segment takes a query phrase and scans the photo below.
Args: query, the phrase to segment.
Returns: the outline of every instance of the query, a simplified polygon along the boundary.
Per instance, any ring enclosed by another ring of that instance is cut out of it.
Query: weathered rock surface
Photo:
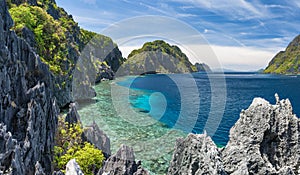
[[[272,105],[264,99],[256,98],[247,110],[241,112],[240,118],[232,128],[230,132],[230,139],[226,147],[222,153],[223,155],[223,161],[225,169],[228,173],[235,174],[242,172],[245,174],[289,174],[288,171],[291,171],[295,174],[300,174],[299,165],[300,167],[300,147],[299,143],[300,133],[299,120],[293,113],[291,104],[289,100],[277,100],[276,104]]]
[[[189,135],[188,138],[179,140],[176,146],[172,161],[170,165],[168,174],[220,174],[225,173],[235,175],[266,174],[281,175],[285,174],[289,175],[300,174],[300,146],[299,142],[300,134],[299,119],[293,113],[291,104],[288,99],[279,101],[278,95],[276,95],[277,103],[273,105],[261,98],[255,98],[249,108],[241,112],[240,118],[230,130],[230,139],[226,147],[220,150],[204,135]],[[215,169],[202,168],[205,167],[213,167],[218,165]],[[221,167],[222,171],[216,172],[217,167]],[[197,161],[198,166],[193,166]],[[203,172],[206,169],[207,171]]]
[[[66,122],[70,123],[68,124],[72,124],[76,123],[75,124],[79,122],[81,123],[80,117],[77,111],[76,103],[70,103],[69,107],[69,111],[66,116],[65,121]]]
[[[85,127],[84,131],[84,135],[87,141],[91,143],[97,148],[101,150],[106,158],[107,158],[111,155],[110,144],[110,140],[106,134],[101,130],[95,122],[93,122],[93,124],[89,126]]]
[[[140,161],[136,163],[134,154],[133,149],[125,145],[122,145],[120,149],[117,152],[117,153],[108,158],[105,162],[103,167],[98,173],[98,175],[144,175],[148,175],[148,172],[141,167],[141,163]]]
[[[21,175],[26,174],[30,175],[35,174],[37,165],[37,173],[45,172],[48,174],[52,172],[52,161],[54,138],[57,122],[57,117],[59,110],[54,99],[51,91],[45,88],[53,85],[48,67],[42,63],[40,59],[34,52],[30,46],[24,40],[17,37],[14,31],[10,31],[13,22],[8,12],[5,0],[0,0],[0,91],[0,118],[2,138],[0,138],[2,146],[0,150],[0,170],[4,173]]]
[[[41,165],[38,161],[35,166],[35,175],[45,175],[45,174]]]
[[[210,174],[211,175],[219,174],[226,175],[221,159],[221,155],[217,147],[211,139],[210,137],[206,136],[206,134],[198,135],[193,134],[189,134],[186,139],[178,139],[176,144],[176,148],[173,154],[172,160],[168,172],[169,175],[179,175],[183,174],[190,175]]]
[[[66,174],[64,175],[84,175],[78,164],[75,159],[72,159],[67,163],[66,168]]]

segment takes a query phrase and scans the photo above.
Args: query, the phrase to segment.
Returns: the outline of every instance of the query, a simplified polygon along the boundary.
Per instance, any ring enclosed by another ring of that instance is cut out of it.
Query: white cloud
[[[198,62],[202,63],[203,62],[207,64],[212,68],[216,69],[222,67],[222,68],[231,69],[239,71],[249,71],[258,70],[267,66],[269,62],[275,55],[279,50],[265,50],[257,48],[249,47],[238,47],[228,46],[210,45],[212,46],[204,45],[188,45],[190,46],[180,47],[183,52],[187,55],[192,63]],[[121,46],[119,47],[124,57],[128,56],[132,50],[137,49],[141,47],[141,46]],[[197,49],[200,50],[201,55],[193,56],[195,55],[189,51]],[[213,49],[213,54],[207,51],[207,49]],[[218,63],[215,62],[218,61]]]
[[[222,15],[228,16],[235,19],[239,19],[243,20],[245,19],[264,18],[268,18],[272,17],[272,16],[267,7],[263,4],[257,1],[251,3],[244,0],[230,0],[232,1],[224,0],[211,0],[207,1],[203,0],[172,0],[170,1],[180,2],[186,4],[192,4],[198,7],[199,8],[203,8],[207,10],[207,9],[217,14]]]
[[[119,46],[120,51],[122,52],[122,56],[126,58],[128,57],[128,56],[131,52],[132,51],[135,49],[141,48],[143,46],[139,45],[141,46]]]
[[[73,16],[75,20],[76,21],[80,23],[81,24],[97,25],[102,25],[107,26],[112,24],[113,22],[107,19],[102,19],[90,17],[78,16]]]
[[[215,45],[211,46],[220,62],[223,67],[230,69],[245,71],[256,70],[263,68],[267,66],[269,62],[279,50],[273,50],[273,51],[250,47],[240,47],[220,46]]]

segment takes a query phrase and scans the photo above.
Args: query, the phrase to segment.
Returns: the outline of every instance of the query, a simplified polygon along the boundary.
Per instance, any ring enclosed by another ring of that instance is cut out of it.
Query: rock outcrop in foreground
[[[13,22],[8,12],[5,0],[0,0],[0,92],[0,169],[0,173],[19,175],[30,174],[43,174],[43,170],[47,174],[51,173],[53,169],[52,165],[53,155],[54,138],[57,122],[57,117],[59,110],[53,97],[53,93],[47,88],[53,85],[48,67],[41,60],[27,43],[22,39],[18,38],[15,32],[9,29],[13,26]]]
[[[265,175],[269,174],[276,175],[292,175],[300,174],[300,143],[300,132],[299,119],[293,114],[291,104],[288,99],[280,101],[276,94],[277,103],[273,105],[261,98],[255,98],[249,108],[241,112],[240,118],[230,130],[230,140],[225,148],[220,149],[212,142],[211,138],[203,134],[197,135],[191,134],[185,139],[178,139],[168,172],[169,175],[190,174],[217,174],[226,175],[224,174],[241,175],[256,174]]]
[[[141,163],[139,160],[136,164],[134,153],[132,148],[125,145],[122,145],[120,149],[117,152],[117,153],[108,158],[105,162],[103,168],[99,171],[98,175],[113,175],[111,174],[118,175],[148,175],[148,172],[141,167]]]

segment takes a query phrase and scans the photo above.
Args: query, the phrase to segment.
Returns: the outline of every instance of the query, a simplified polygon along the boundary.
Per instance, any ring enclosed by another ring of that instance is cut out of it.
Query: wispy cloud
[[[113,21],[105,19],[94,18],[90,17],[78,16],[73,16],[76,21],[80,23],[81,23],[85,24],[84,23],[92,25],[102,25],[107,26],[113,23]]]
[[[90,30],[101,33],[106,28],[112,24],[122,20],[139,16],[149,15],[166,16],[180,20],[192,26],[194,29],[199,31],[211,45],[216,46],[216,50],[225,56],[221,59],[231,60],[230,55],[226,56],[225,49],[237,53],[234,57],[238,58],[237,54],[248,59],[252,56],[242,55],[242,52],[254,53],[267,56],[271,58],[277,51],[284,49],[293,38],[299,34],[300,22],[300,15],[299,11],[300,5],[300,0],[265,1],[255,0],[176,0],[158,0],[152,1],[140,0],[136,1],[124,0],[119,1],[115,0],[82,0],[64,1],[62,0],[57,2],[63,6],[69,13],[74,15],[75,20],[79,22],[79,25]],[[135,24],[127,24],[121,32],[126,34],[137,29]],[[143,30],[139,29],[141,35],[150,30],[155,26],[149,26],[145,24]],[[229,61],[225,61],[226,65],[234,65]],[[253,57],[253,60],[264,59],[259,57]],[[105,33],[113,38],[112,33]],[[166,29],[171,29],[171,26],[165,26]],[[182,35],[176,35],[177,38]],[[172,33],[173,29],[168,32]],[[265,63],[261,62],[260,65]],[[155,20],[160,21],[160,19]]]
[[[204,9],[209,10],[217,14],[224,15],[233,19],[246,20],[256,18],[269,18],[271,14],[268,10],[268,8],[263,4],[257,1],[254,2],[256,3],[251,3],[244,0],[230,0],[232,1],[224,0],[212,0],[208,1],[198,0],[172,0],[170,1],[180,2],[186,4],[192,4],[200,8]]]
[[[159,3],[155,5],[152,5],[144,3],[140,3],[140,5],[141,5],[148,8],[149,10],[157,12],[166,16],[169,16],[177,18],[195,17],[197,16],[196,14],[188,13],[181,13],[177,11],[172,7],[169,5],[165,3]]]

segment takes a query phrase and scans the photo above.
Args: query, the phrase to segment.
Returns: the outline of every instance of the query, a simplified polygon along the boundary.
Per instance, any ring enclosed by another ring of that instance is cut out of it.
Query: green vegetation
[[[125,74],[141,74],[149,72],[170,73],[181,73],[194,72],[197,70],[195,66],[193,66],[186,55],[181,51],[179,47],[175,46],[171,46],[171,45],[162,40],[155,40],[157,41],[149,42],[145,43],[142,48],[132,51],[129,55],[127,60],[122,67],[127,70],[120,72],[121,75]]]
[[[6,0],[12,17],[16,25],[12,29],[16,31],[17,35],[21,37],[23,36],[23,28],[26,27],[34,33],[35,44],[31,43],[32,48],[34,46],[42,61],[47,64],[52,72],[57,75],[68,75],[74,66],[78,58],[78,54],[84,49],[86,44],[90,42],[90,45],[95,48],[95,57],[101,61],[105,61],[115,72],[124,60],[119,50],[113,50],[118,46],[108,37],[85,30],[80,28],[77,23],[73,20],[72,16],[67,14],[65,10],[59,7],[51,0],[37,0],[37,4],[28,5],[27,0],[20,0],[16,1],[10,0]],[[114,52],[113,57],[109,56],[110,52]]]
[[[93,32],[88,31],[83,29],[80,29],[80,36],[79,36],[81,41],[85,44],[87,44],[91,39],[97,35],[100,35]]]
[[[271,61],[268,66],[264,71],[264,73],[268,73],[285,74],[299,74],[300,72],[300,35],[299,35],[292,41],[286,49],[285,51],[282,51],[277,54]]]
[[[65,74],[67,70],[66,71],[63,65],[66,60],[67,62],[67,54],[68,54],[66,46],[67,41],[65,33],[67,28],[62,27],[60,22],[57,21],[45,11],[41,8],[37,6],[30,6],[26,4],[21,4],[23,5],[13,7],[9,10],[12,17],[15,23],[14,29],[18,35],[21,35],[22,30],[25,26],[34,33],[37,46],[37,51],[41,58],[43,62],[49,65],[51,71],[57,74]]]
[[[68,161],[75,158],[77,163],[78,163],[84,173],[84,174],[91,175],[93,174],[93,172],[98,170],[102,167],[102,163],[105,158],[101,150],[95,148],[94,146],[87,142],[83,142],[81,138],[82,136],[83,130],[80,123],[75,124],[71,124],[64,122],[64,118],[60,116],[58,124],[58,130],[55,137],[56,145],[54,148],[55,155],[54,158],[54,162],[57,170],[64,170],[66,165]]]
[[[141,49],[133,50],[128,56],[128,58],[132,57],[137,54],[139,54],[143,52],[152,51],[160,51],[163,53],[165,53],[175,58],[179,58],[181,60],[185,62],[189,61],[188,60],[187,56],[181,51],[179,47],[175,46],[172,46],[165,42],[166,41],[160,40],[155,40],[157,41],[150,42],[146,42]]]

